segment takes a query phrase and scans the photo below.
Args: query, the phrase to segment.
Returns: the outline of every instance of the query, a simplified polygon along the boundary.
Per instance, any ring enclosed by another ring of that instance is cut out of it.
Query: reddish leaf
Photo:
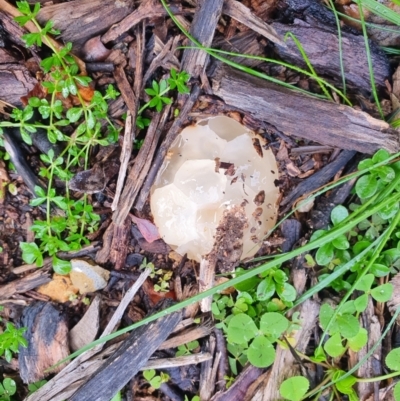
[[[160,239],[160,235],[156,226],[148,220],[139,218],[133,215],[131,215],[131,217],[132,221],[136,224],[140,232],[143,236],[147,242],[151,243],[158,239]]]

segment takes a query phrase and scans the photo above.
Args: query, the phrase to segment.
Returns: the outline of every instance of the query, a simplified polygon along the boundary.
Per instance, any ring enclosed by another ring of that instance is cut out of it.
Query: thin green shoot
[[[338,36],[339,54],[339,60],[341,72],[343,92],[345,96],[346,94],[346,83],[344,67],[343,53],[342,42],[342,34],[341,29],[340,22],[337,11],[334,5],[332,0],[328,0],[332,11],[334,15],[337,27]]]
[[[311,74],[314,78],[318,76],[313,67],[303,47],[300,42],[295,35],[291,32],[287,32],[284,37],[285,41],[289,38],[293,40],[311,73]],[[325,86],[320,82],[318,82],[321,89],[325,95],[329,100],[333,101],[332,95],[329,93]]]
[[[370,77],[371,87],[372,93],[381,117],[384,121],[384,115],[381,107],[376,89],[375,80],[372,62],[369,45],[368,39],[362,7],[361,0],[357,0],[357,4],[359,9],[360,19],[365,43],[365,47],[367,58]]]
[[[382,50],[386,53],[390,55],[400,55],[400,49],[398,49],[391,47],[381,47]]]

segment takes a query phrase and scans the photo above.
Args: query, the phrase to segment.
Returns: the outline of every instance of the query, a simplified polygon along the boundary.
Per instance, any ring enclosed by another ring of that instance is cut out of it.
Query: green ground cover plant
[[[27,328],[16,328],[14,324],[10,322],[6,322],[4,331],[0,329],[0,357],[3,356],[7,362],[11,361],[13,354],[18,353],[20,346],[25,347],[27,346],[27,342],[23,335]],[[0,305],[0,311],[4,308]],[[0,321],[2,321],[1,317]]]
[[[15,19],[22,26],[31,20],[37,28],[39,32],[24,34],[23,39],[28,47],[47,45],[51,52],[50,56],[43,59],[40,65],[47,78],[41,83],[48,95],[42,98],[32,96],[28,99],[29,104],[22,110],[14,108],[11,117],[11,121],[0,121],[0,146],[2,128],[19,128],[23,140],[30,146],[32,142],[31,135],[40,129],[45,130],[50,143],[63,143],[64,151],[56,155],[52,149],[47,153],[40,156],[43,166],[40,170],[40,176],[46,179],[47,188],[36,186],[36,198],[31,201],[31,206],[45,206],[47,217],[43,220],[36,220],[31,228],[35,233],[36,242],[21,243],[23,261],[29,264],[35,263],[39,267],[43,265],[44,256],[51,256],[53,268],[58,274],[67,274],[70,270],[70,262],[59,259],[56,255],[60,251],[78,250],[88,242],[85,234],[92,232],[98,227],[100,216],[93,212],[93,207],[89,204],[86,194],[78,200],[72,198],[67,183],[72,177],[77,168],[89,169],[91,151],[94,146],[106,146],[113,143],[118,139],[119,129],[108,116],[108,101],[115,99],[119,94],[110,84],[104,93],[94,90],[90,100],[84,98],[81,92],[84,88],[88,88],[92,78],[82,75],[76,62],[71,54],[72,44],[68,43],[60,49],[55,48],[50,40],[50,35],[60,34],[53,27],[53,22],[49,20],[43,29],[38,23],[36,17],[40,9],[40,3],[36,3],[33,8],[25,1],[17,2],[17,7],[23,15]],[[172,69],[169,78],[153,82],[151,87],[144,90],[151,99],[139,109],[136,125],[143,130],[151,121],[142,114],[148,108],[152,108],[160,112],[165,105],[173,101],[168,95],[174,90],[180,93],[188,93],[186,83],[190,76],[184,72],[178,72]],[[80,105],[67,108],[62,100],[72,96],[77,100]],[[54,182],[58,179],[66,182],[65,190],[61,192],[56,190]]]

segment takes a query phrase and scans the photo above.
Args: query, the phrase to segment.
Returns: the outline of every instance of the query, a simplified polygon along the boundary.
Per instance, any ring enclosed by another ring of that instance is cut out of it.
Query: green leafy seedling
[[[23,328],[17,329],[13,323],[8,322],[6,325],[6,328],[3,333],[0,334],[0,356],[4,356],[7,362],[11,361],[13,352],[18,354],[19,346],[27,347],[27,342],[23,335],[27,328]]]
[[[167,383],[170,378],[168,374],[161,372],[160,375],[156,375],[156,371],[153,369],[148,369],[150,370],[145,370],[143,373],[144,378],[147,380],[151,387],[155,389],[159,389],[162,383]]]
[[[197,339],[186,344],[178,346],[178,350],[175,355],[178,357],[179,356],[183,356],[193,354],[191,353],[199,347],[199,341],[198,343]]]

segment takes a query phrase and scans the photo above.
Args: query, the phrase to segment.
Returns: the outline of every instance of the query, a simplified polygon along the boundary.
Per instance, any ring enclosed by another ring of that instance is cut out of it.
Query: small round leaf
[[[393,390],[393,394],[395,401],[400,401],[400,382],[396,382],[398,383],[394,386]]]
[[[346,237],[345,235],[341,235],[331,241],[333,245],[336,249],[343,250],[348,249],[350,246],[349,242]]]
[[[366,329],[361,327],[358,333],[355,337],[351,338],[348,339],[348,344],[351,350],[355,352],[357,352],[361,350],[367,343],[368,339],[368,333]]]
[[[261,317],[260,322],[260,331],[267,336],[272,337],[275,341],[289,326],[289,322],[287,318],[280,314],[275,312],[269,312],[271,313],[266,313]]]
[[[253,320],[247,315],[241,312],[240,314],[233,316],[229,322],[227,331],[228,341],[233,343],[240,344],[246,343],[257,335],[258,330]]]
[[[342,339],[339,333],[337,333],[328,339],[324,346],[326,353],[332,357],[337,357],[341,355],[345,350],[345,349],[342,344]]]
[[[349,214],[347,208],[341,205],[337,205],[332,211],[331,214],[331,219],[334,226],[338,224],[342,221],[347,218]]]
[[[381,302],[386,302],[391,299],[393,291],[393,286],[390,282],[385,284],[381,285],[371,290],[371,295],[376,301]]]
[[[355,187],[357,195],[362,199],[364,199],[372,197],[376,192],[378,188],[378,182],[375,176],[374,176],[370,174],[366,174],[359,178],[357,182]]]
[[[316,254],[316,261],[320,266],[324,266],[328,264],[333,259],[334,255],[334,248],[332,244],[330,243],[326,243],[325,245],[321,246],[318,250]]]
[[[355,316],[348,314],[344,314],[340,315],[339,313],[336,320],[339,328],[340,333],[343,337],[347,339],[355,337],[358,333],[360,329],[360,325],[357,318]]]
[[[3,384],[4,388],[8,394],[10,396],[15,394],[16,392],[16,382],[10,378],[6,378],[3,380]]]
[[[256,367],[263,368],[270,366],[274,362],[275,356],[275,350],[270,341],[266,337],[262,336],[257,336],[252,342],[247,352],[247,356],[249,361],[252,365]]]
[[[308,390],[309,386],[309,381],[305,377],[299,376],[294,376],[284,381],[281,385],[279,390],[282,397],[291,401],[300,401]]]
[[[400,371],[400,348],[396,348],[389,352],[389,353],[386,357],[385,362],[388,368],[394,371]]]

